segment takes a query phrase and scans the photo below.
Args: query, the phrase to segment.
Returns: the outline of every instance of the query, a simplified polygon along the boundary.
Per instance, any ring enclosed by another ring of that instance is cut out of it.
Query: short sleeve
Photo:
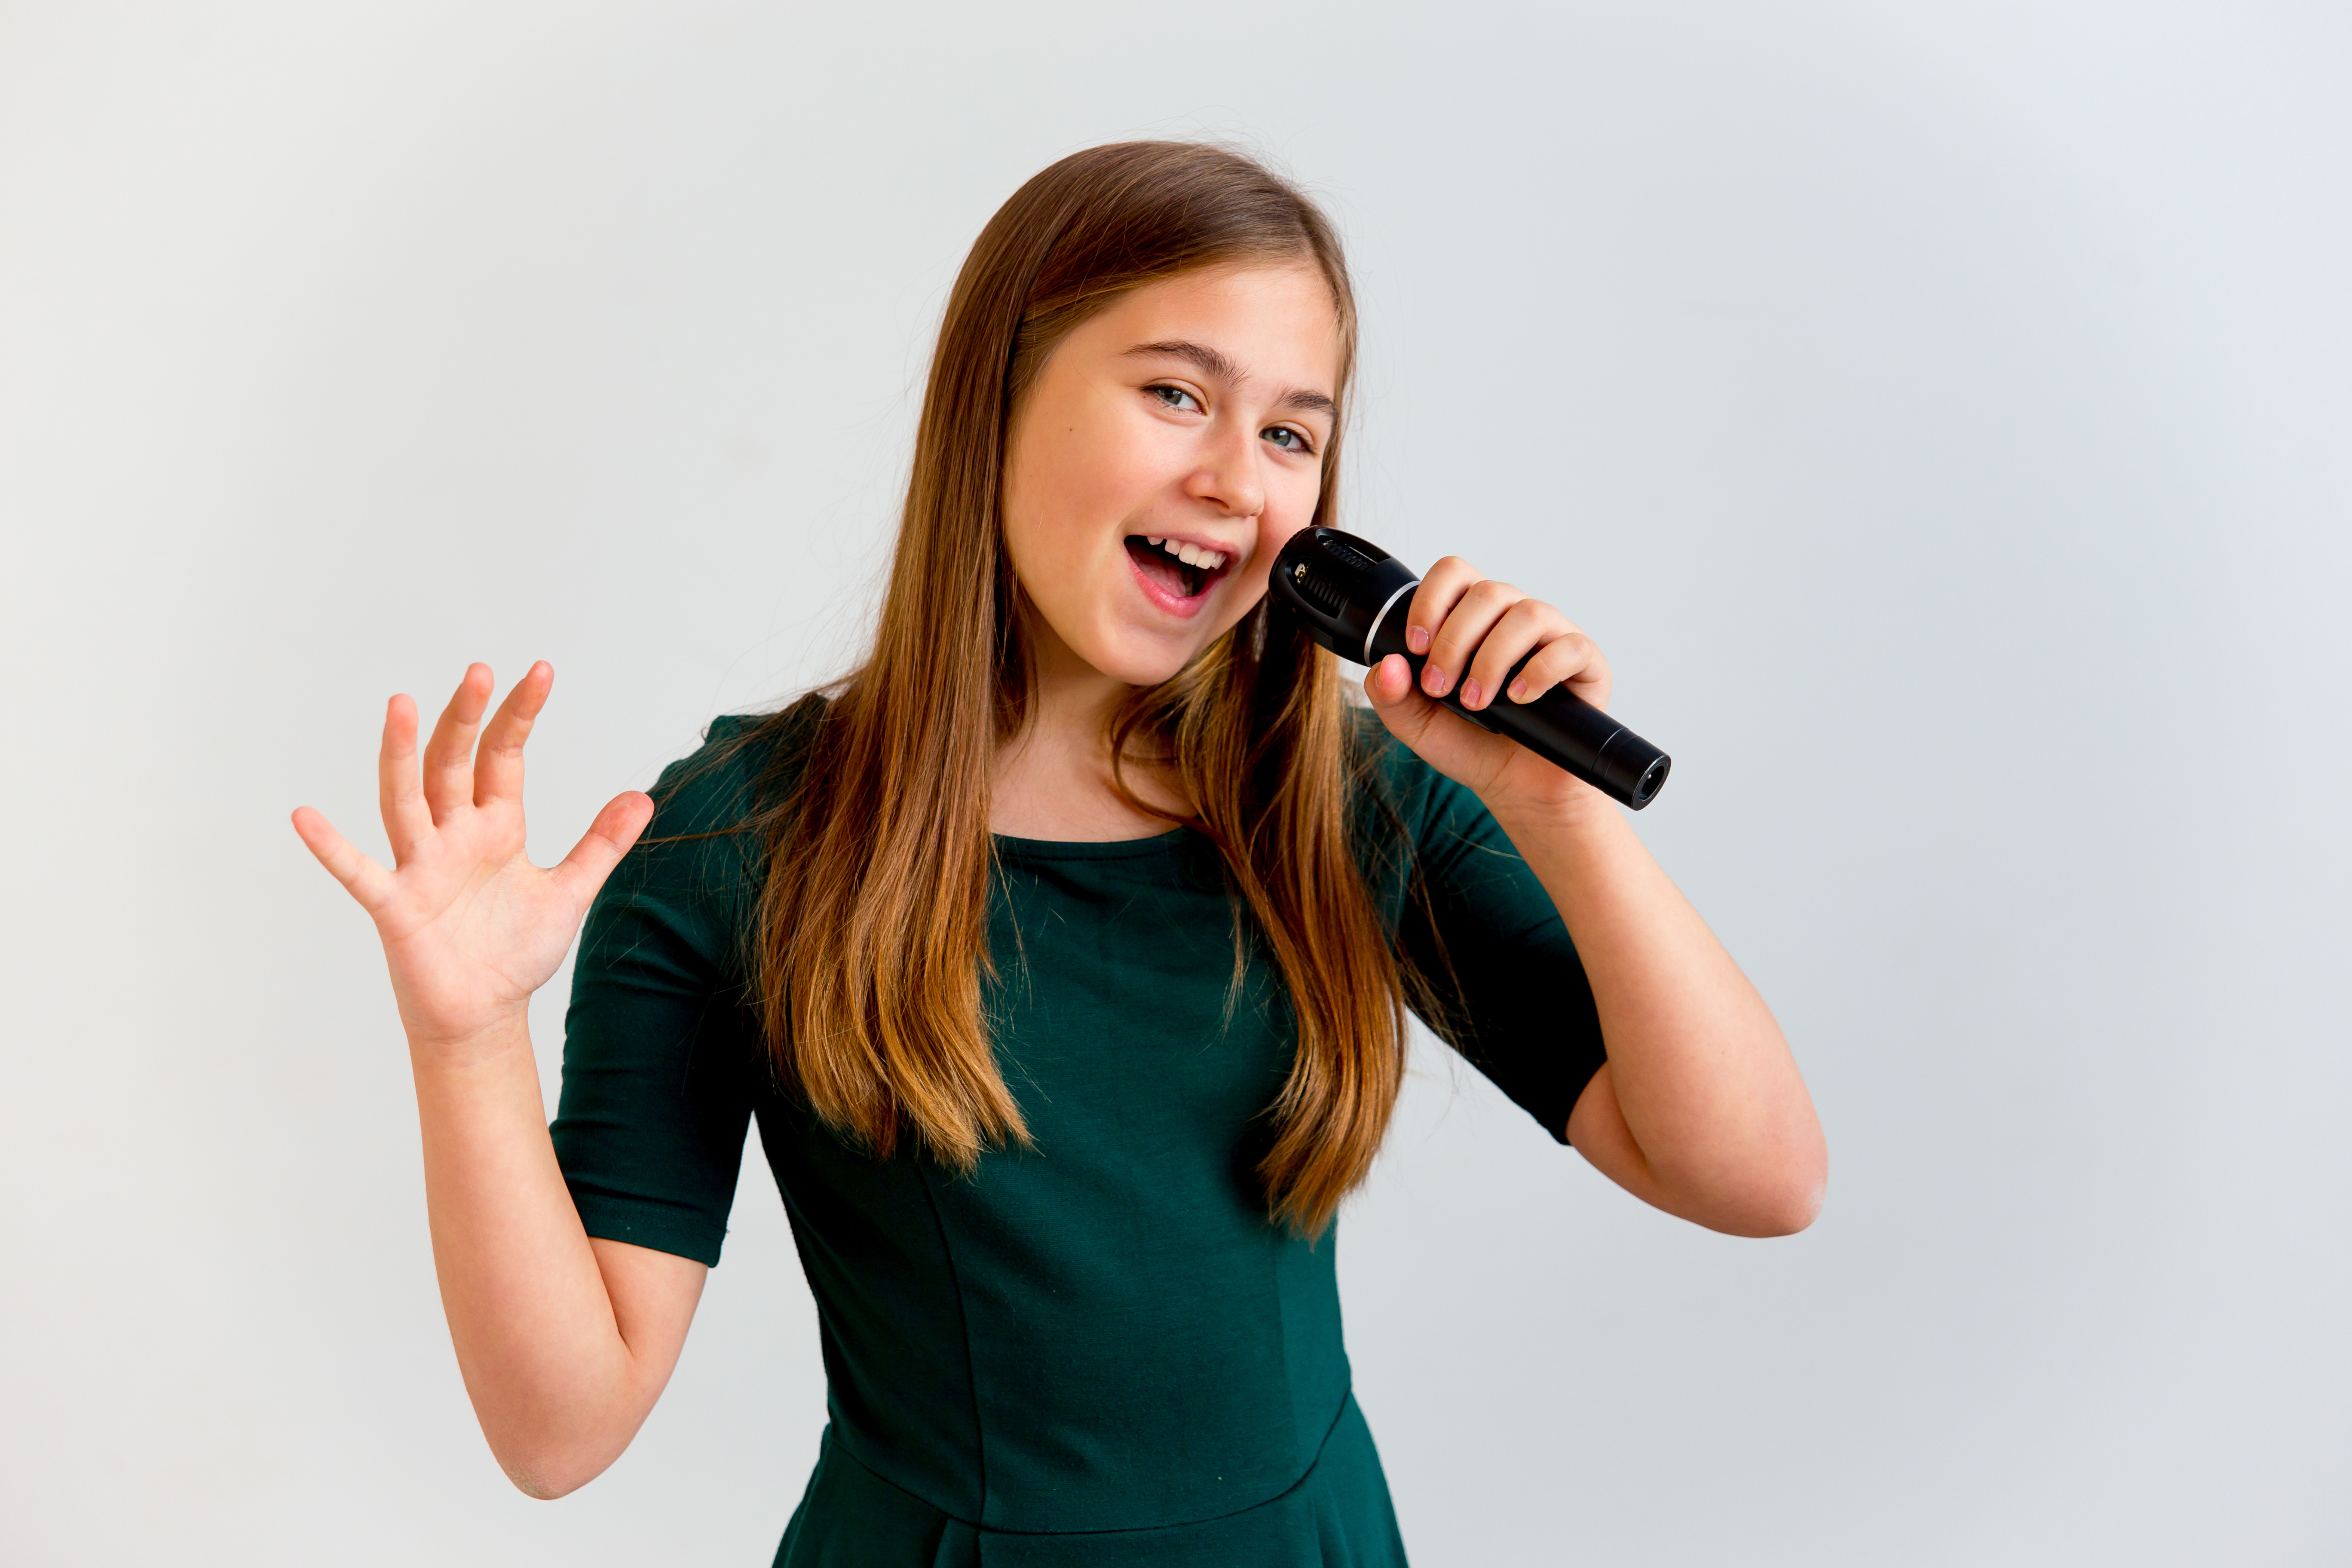
[[[1366,713],[1362,733],[1372,756],[1371,782],[1387,795],[1384,830],[1409,836],[1411,852],[1398,868],[1402,891],[1396,926],[1401,952],[1425,982],[1430,995],[1415,1007],[1426,1024],[1561,1143],[1575,1103],[1606,1058],[1595,1003],[1581,961],[1550,897],[1475,794],[1431,768]]]
[[[559,1114],[551,1128],[556,1156],[588,1234],[717,1264],[738,1179],[761,1056],[759,1029],[747,986],[743,942],[756,899],[761,844],[750,824],[758,776],[752,721],[732,718],[715,722],[701,751],[666,770],[653,792],[657,809],[646,832],[602,888],[585,921],[567,1017]]]

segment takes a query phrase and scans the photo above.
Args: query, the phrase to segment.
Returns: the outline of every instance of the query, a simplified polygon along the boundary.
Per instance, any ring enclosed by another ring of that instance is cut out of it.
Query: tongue
[[[1125,542],[1128,551],[1148,576],[1178,597],[1190,597],[1193,590],[1188,581],[1193,574],[1177,559],[1150,545],[1139,536],[1129,536]]]

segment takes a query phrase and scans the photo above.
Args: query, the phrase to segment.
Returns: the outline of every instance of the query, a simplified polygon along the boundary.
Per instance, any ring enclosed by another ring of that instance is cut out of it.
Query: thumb
[[[1372,707],[1393,735],[1410,746],[1413,744],[1439,711],[1437,704],[1420,693],[1413,680],[1411,667],[1403,656],[1391,654],[1366,672],[1363,688]]]
[[[653,799],[643,792],[628,791],[617,796],[604,806],[578,843],[549,875],[583,910],[655,815]]]

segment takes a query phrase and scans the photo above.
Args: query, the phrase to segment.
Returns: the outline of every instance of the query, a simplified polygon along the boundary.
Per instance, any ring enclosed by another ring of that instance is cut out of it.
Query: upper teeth
[[[1148,543],[1175,556],[1185,563],[1207,571],[1215,571],[1224,564],[1227,558],[1223,552],[1204,549],[1191,543],[1155,536],[1146,536]]]

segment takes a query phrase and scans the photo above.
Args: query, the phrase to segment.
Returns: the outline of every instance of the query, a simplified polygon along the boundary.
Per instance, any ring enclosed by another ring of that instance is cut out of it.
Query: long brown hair
[[[825,1121],[881,1154],[911,1134],[936,1161],[968,1173],[987,1147],[1029,1141],[1022,1113],[997,1065],[982,1005],[992,852],[989,783],[997,749],[1027,721],[1031,685],[1020,591],[1003,542],[1000,510],[1010,425],[1022,394],[1066,332],[1126,292],[1197,268],[1240,261],[1307,259],[1322,271],[1338,315],[1343,401],[1357,341],[1353,299],[1336,234],[1309,198],[1253,160],[1211,145],[1141,141],[1099,147],[1060,160],[1020,187],[981,233],[949,297],[922,405],[905,510],[871,655],[822,705],[803,704],[770,722],[800,727],[797,783],[772,814],[752,957],[757,997],[780,1071]],[[1271,1213],[1306,1234],[1318,1233],[1377,1153],[1402,1077],[1405,983],[1350,839],[1356,793],[1364,782],[1335,659],[1261,604],[1168,683],[1133,692],[1112,726],[1113,783],[1131,800],[1122,765],[1132,751],[1165,768],[1194,814],[1181,818],[1217,844],[1236,903],[1237,977],[1253,929],[1286,980],[1299,1041],[1260,1168]],[[1318,523],[1334,519],[1338,432],[1324,451]]]

